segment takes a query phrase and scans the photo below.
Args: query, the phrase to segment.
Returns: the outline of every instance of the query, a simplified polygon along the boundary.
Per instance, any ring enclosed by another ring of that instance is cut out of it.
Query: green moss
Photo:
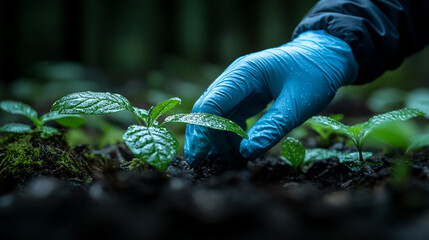
[[[140,159],[136,158],[133,158],[131,162],[130,161],[129,169],[138,172],[147,172],[150,166],[149,164],[145,162]]]
[[[86,181],[90,178],[87,163],[70,148],[65,141],[63,135],[56,135],[46,139],[40,138],[40,134],[36,132],[25,134],[15,134],[10,136],[4,141],[0,145],[0,176],[5,177],[12,177],[24,181],[33,176],[42,175],[53,176],[65,179],[76,178]]]

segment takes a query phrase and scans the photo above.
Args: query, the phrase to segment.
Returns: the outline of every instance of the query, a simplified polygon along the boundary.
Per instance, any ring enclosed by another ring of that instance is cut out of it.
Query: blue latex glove
[[[226,160],[240,157],[239,153],[247,159],[253,159],[267,151],[281,140],[288,132],[325,108],[332,99],[340,86],[353,83],[357,76],[358,65],[354,58],[350,46],[342,40],[329,34],[323,30],[303,32],[292,41],[284,45],[244,56],[234,61],[209,87],[194,105],[192,112],[202,112],[214,114],[228,118],[234,121],[244,128],[246,119],[262,111],[271,100],[275,100],[269,110],[252,126],[248,132],[249,139],[242,139],[233,133],[213,130],[193,125],[188,125],[186,131],[184,152],[187,161],[192,164],[196,161],[203,160],[208,156]]]

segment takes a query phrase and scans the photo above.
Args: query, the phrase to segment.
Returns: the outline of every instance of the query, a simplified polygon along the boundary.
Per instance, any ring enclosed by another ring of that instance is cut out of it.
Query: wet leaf
[[[306,154],[304,162],[307,163],[313,161],[318,161],[332,158],[336,158],[343,164],[353,171],[360,171],[361,168],[364,163],[360,161],[359,156],[359,152],[345,153],[344,153],[334,150],[318,148],[314,148],[316,149],[306,149]],[[367,159],[373,156],[371,152],[363,152],[362,154],[364,159]]]
[[[50,112],[41,116],[40,121],[44,123],[51,120],[54,120],[63,126],[67,127],[76,128],[84,124],[86,120],[82,117],[78,115],[70,114],[61,114],[57,112]]]
[[[314,116],[308,120],[310,123],[311,124],[317,125],[321,125],[327,128],[334,130],[335,132],[344,134],[348,136],[353,137],[353,133],[350,129],[350,127],[345,125],[338,121],[332,118],[325,116]]]
[[[136,108],[138,107],[133,107],[134,112],[136,115],[138,117],[146,122],[146,120],[148,116],[148,111],[146,109]]]
[[[95,115],[111,113],[117,112],[125,110],[133,111],[134,110],[130,103],[126,98],[119,94],[115,94],[106,92],[94,92],[88,91],[86,92],[81,92],[69,94],[58,100],[54,103],[51,109],[52,113],[56,111],[60,113],[67,114],[80,114]]]
[[[169,131],[164,128],[152,127],[146,127],[142,126],[132,125],[128,129],[124,135],[123,134],[123,139],[132,152],[140,159],[155,167],[161,171],[165,171],[167,168],[171,160],[175,156],[178,147],[178,143],[176,139]]]
[[[174,97],[175,98],[171,98],[160,103],[155,107],[154,107],[150,113],[151,115],[151,120],[154,121],[160,116],[178,104],[182,103],[181,102],[181,99]]]
[[[164,123],[170,123],[174,122],[179,123],[185,123],[198,125],[214,129],[226,131],[230,131],[235,133],[242,137],[247,139],[248,137],[244,130],[238,125],[234,122],[230,120],[216,115],[204,113],[189,113],[187,114],[177,114],[170,116],[166,118]]]
[[[42,126],[41,131],[40,129],[41,133],[41,137],[44,138],[48,138],[53,135],[59,133],[59,131],[55,128],[47,126]]]
[[[27,117],[31,120],[37,125],[38,125],[38,120],[37,113],[33,108],[26,104],[20,102],[7,100],[5,101],[1,101],[0,104],[0,109],[1,109],[7,112],[14,114],[22,115]]]
[[[334,150],[325,149],[321,148],[316,148],[312,149],[306,149],[305,157],[304,162],[318,161],[328,159],[342,155],[342,153],[338,151]]]
[[[362,129],[359,134],[359,137],[362,141],[367,135],[369,133],[374,129],[380,126],[396,121],[404,121],[414,117],[421,116],[425,115],[424,114],[424,113],[416,109],[410,108],[404,108],[402,109],[393,111],[378,115],[375,116],[371,118],[367,121],[367,123]]]
[[[346,166],[351,170],[357,172],[361,170],[363,164],[364,163],[360,161],[359,156],[359,152],[354,152],[350,153],[342,154],[338,156],[337,156],[340,162]],[[372,157],[372,153],[370,152],[362,152],[362,153],[364,160],[369,158]]]
[[[288,137],[282,142],[281,147],[281,154],[286,160],[290,162],[295,169],[299,169],[297,168],[303,163],[305,156],[306,153],[305,148],[300,141],[294,138],[290,137]]]
[[[0,132],[4,132],[19,133],[24,133],[32,131],[30,126],[26,124],[16,123],[9,123],[0,127]]]
[[[406,151],[407,153],[413,150],[418,149],[425,146],[429,146],[429,134],[424,134],[417,137],[417,138],[413,140],[409,146]]]

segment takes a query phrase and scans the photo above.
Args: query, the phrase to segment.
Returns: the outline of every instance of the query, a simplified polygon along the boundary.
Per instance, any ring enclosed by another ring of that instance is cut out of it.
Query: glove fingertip
[[[255,159],[260,156],[263,152],[263,151],[259,145],[254,141],[246,139],[243,139],[240,145],[240,154],[245,158],[249,160],[251,160]]]
[[[185,159],[189,164],[193,164],[198,161],[203,160],[207,157],[210,147],[209,137],[207,135],[207,131],[203,128],[198,126],[192,125],[188,125],[186,129],[184,149]]]

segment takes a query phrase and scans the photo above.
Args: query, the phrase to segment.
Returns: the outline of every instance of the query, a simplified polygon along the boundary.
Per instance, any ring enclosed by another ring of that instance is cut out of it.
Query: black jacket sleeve
[[[294,31],[293,38],[297,37],[301,33],[308,30],[319,30],[323,29],[331,34],[340,38],[349,44],[359,65],[359,74],[355,84],[362,84],[373,80],[381,75],[385,71],[397,68],[406,57],[424,48],[429,42],[429,0],[320,0],[307,14]]]

